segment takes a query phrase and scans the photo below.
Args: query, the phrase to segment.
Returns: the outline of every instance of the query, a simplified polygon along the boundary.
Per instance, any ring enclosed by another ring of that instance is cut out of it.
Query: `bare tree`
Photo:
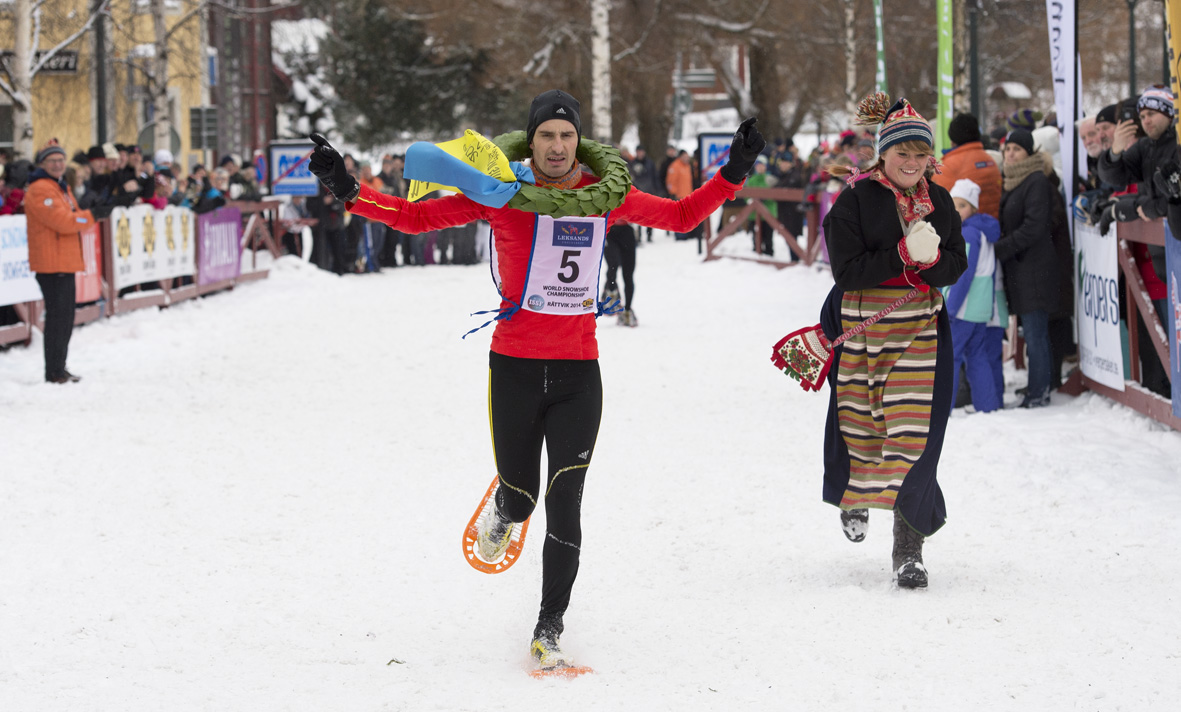
[[[34,78],[54,60],[62,50],[66,49],[89,31],[100,16],[108,10],[109,0],[104,0],[95,10],[85,17],[73,17],[72,4],[57,0],[13,0],[14,51],[10,61],[4,65],[5,76],[0,77],[0,89],[10,98],[13,107],[14,149],[17,154],[31,157],[34,153],[32,113],[34,98],[32,87]],[[41,49],[42,35],[46,24],[56,24],[66,35],[64,39],[48,49]]]

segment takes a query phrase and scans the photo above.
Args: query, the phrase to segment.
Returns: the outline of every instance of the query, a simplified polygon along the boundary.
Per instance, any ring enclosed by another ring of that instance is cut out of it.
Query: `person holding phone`
[[[1139,185],[1134,198],[1117,201],[1104,211],[1099,223],[1101,232],[1106,233],[1112,222],[1118,221],[1125,222],[1137,219],[1152,220],[1165,217],[1167,212],[1166,196],[1154,185],[1153,177],[1159,168],[1176,159],[1178,149],[1176,129],[1174,125],[1177,115],[1174,96],[1169,89],[1157,84],[1146,89],[1135,102],[1140,127],[1133,118],[1127,118],[1127,104],[1121,106],[1119,121],[1113,134],[1111,147],[1099,155],[1097,168],[1100,179],[1112,185],[1122,186]],[[1137,130],[1141,127],[1145,135],[1137,140]]]

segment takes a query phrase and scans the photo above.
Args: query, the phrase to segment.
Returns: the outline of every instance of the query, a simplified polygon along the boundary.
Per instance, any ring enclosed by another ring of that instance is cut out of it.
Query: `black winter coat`
[[[1052,236],[1052,215],[1055,190],[1046,174],[1038,170],[1029,175],[1015,188],[1002,194],[1000,209],[1001,237],[994,247],[995,254],[1002,263],[1006,295],[1010,311],[1019,315],[1043,309],[1052,315],[1058,311],[1060,270]]]
[[[824,220],[824,236],[836,285],[845,292],[873,288],[888,280],[902,275],[904,265],[897,248],[903,234],[894,195],[888,188],[871,179],[863,179],[841,193]],[[929,187],[934,211],[925,218],[940,237],[940,259],[934,266],[917,273],[921,280],[934,287],[953,285],[967,267],[966,247],[962,235],[960,217],[947,190],[932,183]]]
[[[1166,217],[1167,209],[1166,198],[1157,192],[1153,180],[1153,176],[1157,168],[1178,157],[1177,131],[1175,127],[1169,127],[1157,140],[1144,136],[1119,155],[1113,155],[1110,149],[1101,152],[1098,161],[1098,173],[1101,180],[1115,186],[1122,187],[1134,184],[1139,184],[1136,204],[1149,219]]]

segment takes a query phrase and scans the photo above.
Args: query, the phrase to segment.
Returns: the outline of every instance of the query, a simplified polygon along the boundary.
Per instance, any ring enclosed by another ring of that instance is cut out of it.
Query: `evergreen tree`
[[[428,35],[422,23],[379,0],[365,0],[361,2],[335,3],[332,21],[333,31],[324,41],[321,49],[327,66],[327,78],[336,91],[335,114],[339,130],[362,146],[387,144],[397,140],[405,133],[436,136],[452,133],[465,115],[467,107],[486,106],[485,91],[478,82],[486,64],[486,54],[465,45],[446,46],[437,38]]]

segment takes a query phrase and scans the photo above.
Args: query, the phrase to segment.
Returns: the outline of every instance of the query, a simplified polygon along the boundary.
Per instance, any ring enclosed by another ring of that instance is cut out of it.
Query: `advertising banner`
[[[42,298],[39,286],[29,268],[27,231],[25,215],[17,216],[0,216],[0,306],[36,301]]]
[[[1181,347],[1181,283],[1181,241],[1174,236],[1166,221],[1165,237],[1168,292],[1165,324],[1170,360],[1169,369],[1172,382],[1172,400],[1173,414],[1181,419]]]
[[[116,208],[111,215],[112,240],[115,289],[192,274],[195,261],[195,243],[192,230],[194,216],[190,210],[171,206],[164,210],[157,210],[149,205],[139,205],[128,208]]]
[[[1120,323],[1119,267],[1118,263],[1116,229],[1110,229],[1105,237],[1100,234],[1098,228],[1075,220],[1075,268],[1076,320],[1078,331],[1078,346],[1080,366],[1084,375],[1090,379],[1119,391],[1125,391]]]
[[[884,45],[883,18],[882,0],[874,0],[875,33],[876,37],[876,59],[875,78],[876,90],[888,94]]]
[[[241,243],[242,229],[241,212],[236,208],[223,208],[197,216],[197,236],[198,284],[205,285],[239,277],[241,262]]]
[[[92,225],[81,233],[85,271],[76,274],[76,303],[81,304],[93,302],[102,298],[102,266],[101,231],[97,225]]]
[[[943,149],[947,148],[947,130],[954,113],[954,75],[952,25],[953,16],[952,0],[937,0],[938,38],[937,80],[938,89],[936,131],[935,132],[935,155],[941,156]]]
[[[1060,157],[1063,176],[1075,176],[1075,164],[1078,151],[1080,141],[1076,134],[1075,123],[1080,119],[1079,100],[1081,93],[1081,68],[1077,52],[1076,28],[1077,14],[1075,0],[1046,0],[1052,77],[1060,138]],[[1074,198],[1074,180],[1063,180],[1063,188],[1067,206],[1072,206]]]
[[[157,212],[157,221],[162,216],[162,224],[163,244],[156,248],[162,250],[163,264],[161,268],[168,278],[174,278],[194,275],[196,271],[196,214],[189,209],[176,206],[168,206],[165,210]]]

